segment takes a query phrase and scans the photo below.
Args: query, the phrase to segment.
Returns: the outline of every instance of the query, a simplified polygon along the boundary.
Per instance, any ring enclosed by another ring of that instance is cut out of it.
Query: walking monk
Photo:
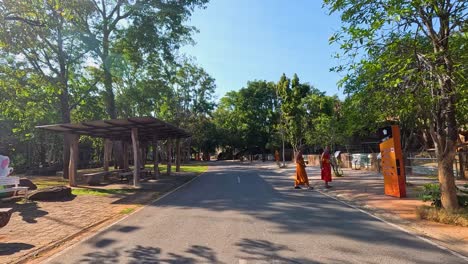
[[[327,183],[332,181],[331,171],[330,154],[330,150],[329,146],[326,146],[325,150],[322,155],[321,158],[321,179],[325,182],[325,186],[326,188],[330,188],[331,186]]]
[[[305,170],[305,164],[302,153],[302,149],[301,151],[300,149],[296,157],[296,175],[294,187],[296,189],[300,189],[302,188],[298,185],[306,185],[309,189],[313,189],[312,188],[309,183],[307,174]]]

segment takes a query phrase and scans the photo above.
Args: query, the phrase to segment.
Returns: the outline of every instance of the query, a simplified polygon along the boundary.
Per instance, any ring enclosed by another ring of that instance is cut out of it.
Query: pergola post
[[[176,172],[180,172],[181,159],[181,155],[180,140],[178,137],[176,140]]]
[[[139,143],[138,132],[138,128],[132,128],[131,131],[131,135],[133,148],[134,162],[134,173],[133,171],[134,185],[135,187],[139,187],[140,186],[139,177],[140,172],[139,155]]]
[[[138,154],[139,162],[139,166],[140,166],[139,168],[143,166],[144,168],[143,155],[143,151],[144,151],[142,146],[143,144],[143,142],[139,142]]]
[[[69,183],[70,186],[73,187],[77,186],[76,182],[77,170],[79,155],[79,149],[78,145],[79,139],[79,135],[71,134],[70,134],[66,136],[68,136],[70,144],[70,160],[68,169]]]
[[[104,171],[109,171],[109,165],[111,157],[112,149],[112,141],[108,139],[104,139],[104,156],[103,167]]]
[[[124,164],[125,159],[124,158],[125,153],[123,150],[125,142],[123,141],[117,141],[115,142],[114,153],[115,159],[116,161],[115,166],[119,168],[120,169],[124,169],[125,165]]]
[[[63,173],[62,177],[65,179],[67,179],[69,178],[68,169],[69,171],[70,152],[70,140],[69,136],[70,134],[66,133],[68,134],[64,134],[64,138],[63,143],[64,143],[63,148]]]
[[[172,148],[171,139],[168,139],[167,142],[167,176],[170,176],[171,172],[172,162]]]
[[[128,169],[129,167],[129,161],[128,150],[128,146],[127,142],[123,141],[122,140],[123,147],[122,145],[123,162],[122,166],[123,165],[122,169]]]
[[[154,174],[156,179],[160,178],[159,177],[159,170],[158,165],[159,167],[158,160],[158,151],[157,146],[158,148],[158,142],[156,136],[157,135],[153,135],[152,142],[153,155],[154,169]]]
[[[141,148],[140,146],[141,154],[141,161],[140,165],[144,168],[146,163],[147,153],[148,145],[146,141],[145,142],[141,142]]]

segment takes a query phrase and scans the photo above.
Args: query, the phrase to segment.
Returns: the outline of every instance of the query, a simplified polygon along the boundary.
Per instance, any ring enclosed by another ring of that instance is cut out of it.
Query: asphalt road
[[[241,164],[213,162],[209,172],[175,192],[119,222],[111,227],[49,259],[48,263],[240,263],[434,263],[466,263],[465,261],[414,236],[410,235],[315,191],[307,190],[294,190],[292,179],[271,170]]]

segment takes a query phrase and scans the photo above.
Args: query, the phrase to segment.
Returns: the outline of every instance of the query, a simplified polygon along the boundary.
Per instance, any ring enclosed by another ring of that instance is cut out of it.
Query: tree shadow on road
[[[162,254],[162,249],[158,247],[137,245],[129,249],[121,247],[105,250],[97,251],[85,254],[83,258],[78,263],[101,264],[124,262],[134,264],[143,264],[162,263],[171,264],[182,263],[186,264],[205,263],[212,263],[223,264],[218,259],[213,249],[205,246],[193,245],[185,251],[185,254],[180,254],[169,252],[164,257]]]
[[[33,223],[37,223],[37,219],[45,216],[49,214],[48,212],[41,209],[38,202],[30,201],[23,203],[17,203],[13,205],[14,212],[18,212],[22,219],[24,221],[31,224]]]
[[[309,263],[311,264],[316,263],[320,263],[309,259],[293,257],[289,258],[280,255],[282,251],[291,252],[295,251],[286,246],[278,244],[276,244],[266,240],[247,239],[243,239],[235,245],[239,248],[239,252],[245,253],[237,258],[245,260],[249,263],[292,263]]]
[[[426,260],[436,259],[446,253],[440,249],[392,227],[351,207],[346,206],[335,200],[324,196],[317,192],[304,189],[295,191],[292,187],[294,181],[283,174],[270,170],[252,167],[248,169],[238,166],[225,167],[218,165],[203,176],[203,180],[199,180],[192,183],[190,189],[182,190],[175,195],[167,197],[152,205],[157,206],[184,209],[198,208],[218,212],[227,211],[231,212],[235,211],[273,224],[275,228],[270,232],[280,234],[307,234],[319,237],[328,237],[339,238],[344,241],[352,241],[370,248],[377,250],[383,246],[388,249],[394,260],[399,259],[399,254],[411,249],[421,252],[421,256],[412,256],[412,260],[424,262]],[[364,248],[360,248],[358,252],[353,254],[357,257],[363,257]],[[267,245],[261,243],[257,246]]]
[[[0,256],[6,256],[14,254],[22,250],[27,250],[35,247],[34,246],[34,245],[23,243],[0,243]]]

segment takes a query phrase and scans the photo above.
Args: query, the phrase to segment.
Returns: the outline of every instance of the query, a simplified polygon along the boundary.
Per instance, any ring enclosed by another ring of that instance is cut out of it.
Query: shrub
[[[424,201],[431,201],[431,205],[436,207],[439,208],[442,206],[441,201],[441,195],[440,188],[439,184],[436,184],[431,183],[423,185],[423,190],[420,194],[420,198]]]
[[[442,207],[441,201],[441,197],[440,186],[439,184],[430,183],[428,184],[423,185],[423,190],[420,194],[420,198],[424,201],[431,201],[431,205],[436,207],[438,208]],[[461,193],[457,194],[457,198],[458,202],[461,207],[468,207],[468,197],[464,191],[459,190],[460,192]]]

